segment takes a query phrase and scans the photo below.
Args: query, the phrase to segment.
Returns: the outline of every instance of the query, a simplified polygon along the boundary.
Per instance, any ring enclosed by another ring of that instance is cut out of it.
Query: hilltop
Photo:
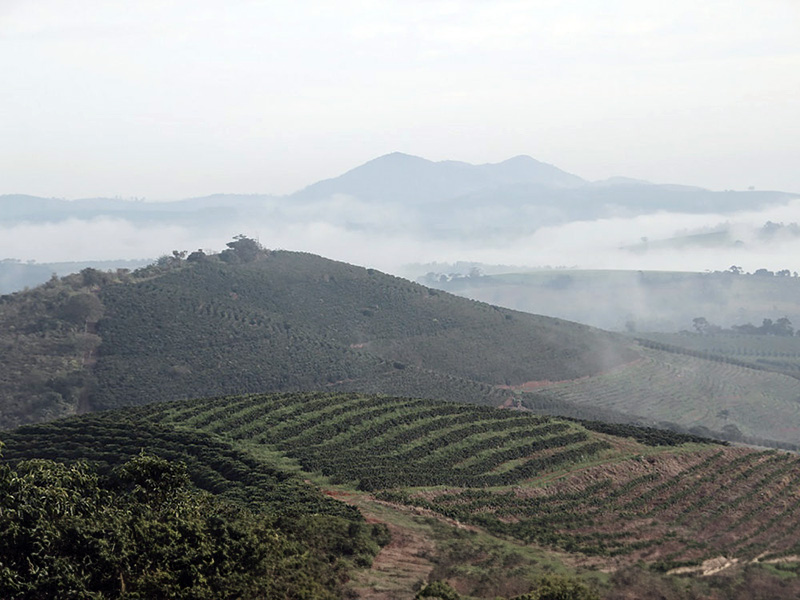
[[[0,297],[0,343],[5,351],[0,382],[3,428],[80,413],[151,402],[240,393],[319,390],[375,393],[514,407],[578,418],[645,425],[752,444],[796,449],[800,424],[797,401],[800,385],[794,358],[773,356],[759,361],[709,345],[696,350],[680,348],[680,341],[626,337],[563,320],[518,312],[459,297],[376,271],[308,254],[265,250],[249,238],[237,238],[219,255],[175,253],[142,270],[107,273],[88,269],[26,292]]]
[[[396,152],[372,160],[335,178],[318,182],[291,195],[294,200],[324,199],[337,194],[345,194],[370,202],[402,202],[412,204],[423,204],[438,202],[512,185],[533,185],[548,188],[577,187],[587,184],[585,180],[527,156],[518,156],[496,164],[474,165],[458,161],[430,161],[419,157]]]

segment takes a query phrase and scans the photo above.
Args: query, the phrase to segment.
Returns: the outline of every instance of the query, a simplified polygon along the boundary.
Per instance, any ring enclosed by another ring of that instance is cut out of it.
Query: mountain
[[[287,249],[308,250],[352,262],[360,260],[359,252],[352,248],[381,241],[372,264],[399,274],[401,267],[399,248],[411,248],[407,262],[425,262],[493,256],[493,262],[557,264],[561,257],[570,264],[603,261],[608,268],[622,260],[639,260],[618,246],[642,238],[636,216],[664,213],[697,214],[696,227],[719,223],[721,214],[735,223],[749,213],[793,202],[799,195],[771,191],[720,192],[678,185],[661,185],[620,178],[593,183],[527,156],[518,156],[497,164],[474,165],[455,161],[435,162],[406,154],[394,153],[374,159],[339,176],[315,184],[287,196],[220,194],[171,202],[152,202],[102,198],[71,201],[20,196],[0,196],[0,230],[11,234],[0,236],[0,258],[69,260],[67,253],[100,259],[169,255],[175,248],[164,245],[171,239],[205,248],[218,248],[239,232]],[[576,245],[558,232],[544,229],[598,220],[598,234]],[[737,249],[756,255],[767,240]],[[102,245],[90,241],[116,231],[121,233]],[[688,260],[679,255],[656,257],[661,261]],[[712,257],[703,255],[703,267],[713,268]],[[27,284],[20,277],[12,291]]]
[[[472,165],[464,162],[450,161],[433,162],[422,158],[400,153],[392,153],[370,161],[338,177],[316,183],[292,195],[291,199],[304,201],[326,199],[338,194],[346,194],[366,201],[397,202],[413,205],[444,201],[466,195],[510,185],[531,184],[555,188],[580,186],[586,183],[583,179],[565,172],[551,165],[537,161],[527,156],[518,156],[497,164]]]
[[[68,200],[20,195],[0,195],[0,225],[9,226],[22,223],[54,223],[72,219],[88,220],[102,218],[124,219],[138,224],[153,223],[167,224],[172,223],[198,226],[210,223],[214,220],[231,221],[243,215],[256,213],[268,206],[275,197],[263,195],[216,194],[211,196],[170,202],[147,202],[140,200],[125,200],[117,198],[97,198]]]
[[[269,221],[293,222],[299,214],[307,219],[303,206],[317,206],[316,218],[336,218],[322,209],[339,210],[338,199],[344,197],[361,202],[366,210],[378,204],[399,206],[413,214],[415,226],[424,231],[435,231],[441,217],[453,218],[459,210],[482,208],[488,210],[477,220],[462,219],[469,229],[480,230],[480,226],[496,226],[513,232],[518,224],[507,220],[507,210],[525,215],[531,231],[543,225],[626,213],[630,215],[667,211],[727,214],[738,211],[785,203],[799,196],[778,191],[716,192],[695,187],[676,185],[660,185],[623,177],[591,182],[528,156],[517,156],[499,163],[475,165],[457,161],[435,161],[396,152],[372,160],[337,177],[317,182],[288,196],[221,194],[170,202],[148,202],[115,198],[82,199],[71,201],[22,195],[0,195],[0,226],[27,223],[58,222],[70,219],[120,218],[137,223],[171,223],[206,229],[261,219]],[[501,219],[485,223],[495,210]],[[378,227],[392,224],[377,222]]]

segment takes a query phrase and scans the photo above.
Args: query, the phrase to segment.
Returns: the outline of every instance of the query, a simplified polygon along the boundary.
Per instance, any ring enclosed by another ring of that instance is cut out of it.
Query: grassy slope
[[[645,333],[638,336],[657,342],[721,356],[727,356],[765,368],[778,371],[782,371],[794,376],[800,375],[800,336],[790,336],[758,335],[734,333],[719,333],[703,334],[685,331],[678,333]]]
[[[627,569],[638,562],[664,569],[700,563],[721,554],[744,563],[796,553],[800,512],[800,463],[794,455],[682,442],[686,439],[657,432],[638,432],[641,441],[587,430],[575,422],[459,404],[347,394],[286,394],[275,396],[248,396],[152,405],[26,428],[6,436],[8,459],[24,456],[98,456],[125,445],[115,439],[147,439],[146,447],[155,449],[175,434],[208,440],[259,466],[276,457],[363,509],[369,517],[388,522],[395,533],[408,537],[406,551],[398,541],[393,547],[400,561],[416,552],[422,558],[412,570],[421,580],[435,573],[456,580],[463,591],[482,598],[519,590],[532,581],[543,556],[555,568]],[[380,597],[376,590],[390,588],[402,566],[382,564],[389,574],[360,577],[358,586],[367,597]],[[458,533],[425,519],[437,515],[446,522],[478,526],[474,533]],[[624,586],[597,574],[591,578],[600,586]],[[395,591],[387,597],[411,597],[411,591]],[[191,442],[185,451],[200,456]],[[645,442],[679,444],[654,447]],[[500,569],[506,576],[491,582]]]
[[[727,427],[734,433],[731,439],[736,439],[734,427],[751,443],[785,446],[791,448],[800,441],[800,381],[784,374],[749,368],[716,360],[707,360],[684,354],[641,348],[642,359],[607,373],[578,380],[518,390],[521,404],[534,408],[551,408],[557,412],[560,401],[585,408],[589,417],[592,411],[607,411],[639,417],[642,422],[659,426],[674,424],[685,429],[702,427],[720,433]]]

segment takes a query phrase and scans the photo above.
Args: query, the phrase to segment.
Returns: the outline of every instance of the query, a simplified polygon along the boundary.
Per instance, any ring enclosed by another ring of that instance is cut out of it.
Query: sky
[[[174,0],[115,2],[104,0],[0,0],[0,194],[27,194],[71,199],[96,196],[166,200],[220,193],[288,193],[350,169],[383,154],[399,151],[431,159],[488,163],[524,153],[590,180],[620,175],[662,183],[679,183],[717,189],[774,189],[800,193],[800,3],[795,0],[639,0],[357,1],[318,2]]]

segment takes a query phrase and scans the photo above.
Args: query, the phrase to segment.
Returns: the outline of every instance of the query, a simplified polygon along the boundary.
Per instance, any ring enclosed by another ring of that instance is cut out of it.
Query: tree
[[[698,317],[693,319],[693,325],[695,329],[698,333],[703,334],[707,332],[710,324],[705,317]]]
[[[415,600],[429,599],[432,600],[460,600],[461,596],[446,582],[438,580],[424,586],[415,596]]]
[[[122,466],[108,479],[102,479],[85,463],[66,465],[46,460],[23,461],[14,470],[0,463],[0,596],[5,600],[88,598],[165,598],[186,599],[234,598],[309,598],[334,599],[335,579],[323,560],[300,541],[289,540],[284,533],[273,526],[274,520],[190,489],[184,465],[142,454]]]
[[[202,249],[199,249],[189,254],[186,260],[189,262],[206,262],[208,259],[208,257]]]
[[[247,263],[252,262],[266,254],[265,249],[256,241],[241,234],[234,237],[233,241],[226,243],[228,249],[220,253],[220,259],[226,262],[233,263]]]
[[[512,600],[600,600],[600,596],[593,590],[578,580],[559,575],[549,575],[541,578],[538,583],[536,588],[527,594],[513,598]]]
[[[89,293],[79,293],[71,295],[61,308],[59,312],[59,317],[75,324],[82,325],[88,321],[96,321],[102,316],[104,307],[102,303],[96,295]]]
[[[794,335],[794,330],[792,326],[791,321],[785,316],[778,319],[773,326],[773,331],[775,335],[782,336],[790,336]]]

